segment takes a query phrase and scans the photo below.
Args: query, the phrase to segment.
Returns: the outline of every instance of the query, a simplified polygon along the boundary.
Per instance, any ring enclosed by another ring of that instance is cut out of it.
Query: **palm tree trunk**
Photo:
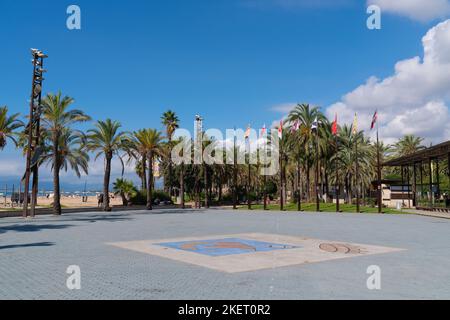
[[[123,206],[128,206],[128,200],[124,192],[120,192],[120,195],[122,200]]]
[[[306,175],[306,181],[307,189],[306,187],[307,197],[307,202],[310,203],[311,201],[311,189],[310,172],[310,167],[309,162],[307,162]]]
[[[54,215],[61,215],[62,213],[60,199],[60,183],[59,174],[60,168],[59,159],[58,152],[59,154],[58,141],[58,137],[54,137],[53,140],[53,178],[54,196],[53,207],[54,211]]]
[[[184,194],[185,193],[184,188],[184,165],[182,162],[180,169],[180,194],[181,202],[180,200],[181,208],[184,209],[185,209],[185,205]]]
[[[208,173],[206,164],[203,165],[204,171],[204,188],[205,204],[205,208],[209,208],[208,190]]]
[[[109,153],[105,155],[106,163],[104,180],[103,191],[103,209],[106,213],[111,211],[109,197],[109,186],[110,182],[111,166],[112,154]]]
[[[220,178],[218,182],[218,201],[220,206],[222,203],[222,191],[223,193],[222,185],[223,177],[221,172],[220,175],[219,173],[220,177]]]
[[[146,168],[147,164],[147,160],[145,154],[144,154],[142,158],[142,171],[143,175],[142,176],[143,182],[143,186],[142,190],[147,189],[147,170]]]
[[[147,184],[148,182],[147,193],[147,210],[151,210],[153,209],[152,204],[152,197],[153,177],[153,166],[151,165],[149,165],[148,175],[148,179]],[[152,164],[153,162],[153,154],[151,151],[148,156],[148,160],[149,164]]]

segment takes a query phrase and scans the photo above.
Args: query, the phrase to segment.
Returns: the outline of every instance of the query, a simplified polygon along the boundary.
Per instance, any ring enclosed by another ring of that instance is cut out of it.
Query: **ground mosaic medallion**
[[[393,253],[404,249],[377,246],[307,238],[267,234],[252,233],[248,234],[227,235],[189,238],[184,238],[107,243],[116,247],[153,255],[229,273],[234,273],[306,264],[338,259],[353,258],[368,255]]]

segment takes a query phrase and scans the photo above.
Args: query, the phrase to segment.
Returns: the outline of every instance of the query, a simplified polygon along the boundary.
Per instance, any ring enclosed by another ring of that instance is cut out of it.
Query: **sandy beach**
[[[65,208],[90,208],[98,206],[98,201],[96,196],[91,196],[87,197],[87,201],[83,202],[81,196],[61,196],[61,205]],[[50,207],[53,202],[53,198],[42,197],[38,197],[38,207]],[[110,199],[110,206],[122,206],[122,201],[120,197],[115,196]],[[6,207],[5,206],[4,197],[0,201],[0,209],[11,208],[11,203],[8,197]],[[18,207],[15,204],[14,207]]]

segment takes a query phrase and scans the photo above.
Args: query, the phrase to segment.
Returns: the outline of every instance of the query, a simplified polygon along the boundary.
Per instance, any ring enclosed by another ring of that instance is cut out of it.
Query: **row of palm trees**
[[[344,125],[339,127],[337,137],[332,134],[331,124],[319,108],[304,104],[297,106],[289,113],[280,144],[281,174],[265,178],[258,175],[259,165],[244,166],[240,165],[174,165],[171,160],[171,150],[178,141],[174,141],[173,136],[179,125],[179,119],[173,111],[167,111],[160,117],[165,130],[165,135],[156,129],[147,128],[132,132],[124,132],[119,122],[109,119],[95,122],[94,127],[85,133],[75,129],[76,125],[92,120],[83,111],[71,108],[74,102],[72,98],[59,94],[48,94],[42,102],[41,145],[33,151],[39,150],[38,165],[46,164],[51,166],[53,174],[54,194],[54,213],[60,216],[61,212],[59,175],[62,170],[72,169],[79,178],[82,173],[88,174],[89,154],[94,154],[95,160],[102,158],[105,163],[103,190],[104,198],[103,207],[104,211],[110,211],[109,194],[112,161],[116,157],[122,164],[134,162],[136,166],[136,173],[141,181],[141,190],[146,191],[147,209],[151,210],[153,202],[152,193],[154,186],[153,165],[157,159],[161,164],[161,170],[164,177],[164,190],[172,196],[177,191],[183,207],[185,193],[199,204],[202,197],[207,205],[215,201],[220,203],[241,192],[248,198],[256,198],[270,188],[277,187],[279,195],[286,195],[289,190],[294,197],[290,197],[300,205],[302,200],[310,202],[320,194],[324,201],[330,201],[331,186],[339,186],[339,190],[344,190],[346,202],[351,203],[357,190],[368,190],[376,175],[376,158],[377,148],[381,151],[382,159],[393,156],[400,156],[416,152],[422,148],[423,139],[412,136],[406,136],[393,146],[377,145],[364,135],[363,131],[353,132],[352,126]],[[26,152],[27,145],[26,138],[27,127],[19,118],[18,114],[8,115],[8,107],[0,107],[0,149],[3,149],[8,138]],[[215,142],[207,137],[204,141],[204,147]],[[312,128],[315,120],[321,124],[316,132]],[[355,166],[356,160],[360,166],[358,171]],[[124,180],[115,182],[123,185]],[[321,187],[315,189],[316,183]]]
[[[109,192],[112,160],[117,157],[122,163],[124,169],[124,160],[127,156],[129,162],[133,159],[137,161],[137,165],[140,169],[139,175],[143,181],[142,188],[147,190],[147,208],[152,210],[152,190],[154,183],[152,165],[157,157],[161,157],[171,153],[165,150],[169,144],[165,142],[161,132],[155,129],[144,129],[134,132],[121,131],[122,126],[119,122],[109,119],[95,122],[94,127],[85,133],[74,128],[76,125],[92,119],[81,110],[71,108],[74,102],[73,98],[59,94],[49,94],[43,99],[42,104],[40,146],[33,148],[33,158],[38,158],[37,163],[40,167],[45,164],[50,165],[53,173],[54,198],[53,207],[55,215],[61,215],[60,182],[60,171],[72,169],[79,178],[83,173],[88,174],[89,153],[94,154],[95,160],[102,158],[105,164],[105,169],[103,185],[103,207],[104,211],[110,211]],[[19,118],[19,114],[8,115],[8,107],[0,107],[0,149],[5,148],[8,138],[25,153],[27,149],[27,135],[28,127]],[[168,111],[163,116],[163,123],[166,127],[169,142],[178,124],[178,119],[172,111]]]

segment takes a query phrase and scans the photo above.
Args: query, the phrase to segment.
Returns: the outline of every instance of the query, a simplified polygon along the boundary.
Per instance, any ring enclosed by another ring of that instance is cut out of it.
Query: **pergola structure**
[[[412,193],[414,206],[421,209],[446,210],[450,209],[449,195],[447,189],[447,194],[443,194],[441,188],[441,184],[439,172],[439,167],[442,162],[450,163],[450,141],[448,141],[420,151],[413,154],[388,161],[383,164],[383,167],[401,167],[402,185],[404,185],[405,179],[410,186],[412,177]],[[450,168],[447,173],[450,185]],[[424,181],[424,174],[428,177],[428,181]],[[410,187],[407,192],[410,193]]]

